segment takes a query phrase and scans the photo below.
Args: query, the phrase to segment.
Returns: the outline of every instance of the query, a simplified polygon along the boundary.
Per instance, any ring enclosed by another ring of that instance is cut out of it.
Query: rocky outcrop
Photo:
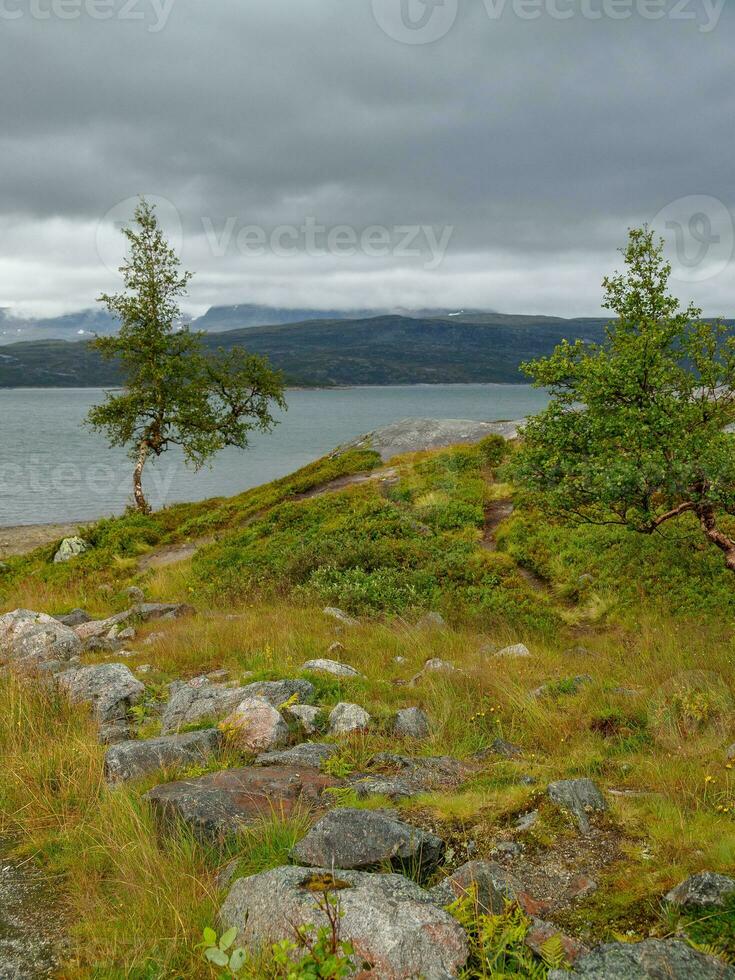
[[[445,848],[444,842],[436,836],[404,823],[385,811],[340,808],[329,812],[318,821],[292,851],[292,860],[303,865],[317,865],[340,869],[371,869],[389,863],[399,871],[409,867],[417,874],[425,873],[442,861]]]
[[[61,543],[53,559],[54,563],[65,563],[89,550],[90,544],[78,535],[73,537],[65,538]]]
[[[145,795],[161,818],[184,820],[200,838],[221,839],[260,819],[271,818],[275,815],[286,817],[299,808],[318,808],[323,805],[322,794],[326,788],[339,785],[339,781],[312,769],[281,766],[275,767],[252,767],[219,771],[195,778],[159,785]]]
[[[500,435],[507,439],[515,438],[523,421],[501,422],[480,422],[471,420],[412,418],[406,418],[369,433],[341,448],[369,448],[379,453],[384,462],[397,455],[429,450],[465,443],[475,443],[490,435]]]
[[[304,925],[321,926],[327,924],[325,913],[320,910],[314,888],[324,889],[324,883],[334,882],[334,889],[330,893],[339,904],[341,937],[353,945],[357,963],[370,963],[371,971],[360,969],[357,975],[384,980],[407,980],[421,977],[427,980],[444,980],[456,976],[467,960],[468,952],[466,937],[456,920],[433,904],[427,892],[402,875],[342,871],[334,875],[330,869],[282,867],[236,881],[221,909],[219,918],[222,929],[237,928],[237,943],[252,949],[260,948],[285,939],[292,939],[294,926]]]
[[[672,940],[647,940],[636,944],[615,942],[600,946],[579,960],[572,971],[550,970],[547,980],[665,980],[735,980],[735,968],[729,966],[723,961],[696,951],[683,942]]]
[[[67,663],[72,658],[78,656],[81,650],[81,643],[75,632],[55,619],[44,614],[24,609],[19,609],[0,616],[0,663],[11,664],[18,668],[32,670]]]
[[[220,734],[215,728],[176,735],[166,736],[144,740],[128,740],[111,746],[107,751],[105,759],[105,775],[109,782],[120,782],[138,778],[172,766],[182,766],[206,763],[215,756],[219,748],[221,739]]]

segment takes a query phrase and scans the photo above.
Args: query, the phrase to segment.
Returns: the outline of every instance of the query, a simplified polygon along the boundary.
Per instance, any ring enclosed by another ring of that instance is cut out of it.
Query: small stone
[[[354,627],[359,625],[359,621],[337,607],[325,607],[323,611],[325,615],[336,620],[345,626]]]
[[[149,664],[141,664],[136,667],[136,671],[139,673],[144,674],[150,673],[156,669],[153,665]]]
[[[135,639],[136,635],[136,630],[131,626],[122,629],[117,635],[117,639],[121,641],[131,641]]]
[[[514,857],[521,855],[524,850],[523,844],[513,841],[500,841],[495,844],[492,853],[496,855]]]
[[[590,829],[588,814],[592,812],[602,812],[607,810],[607,805],[603,796],[596,784],[588,778],[558,781],[549,785],[547,791],[549,798],[555,803],[573,815],[579,829],[583,833],[588,833]]]
[[[680,883],[666,895],[666,901],[677,906],[696,908],[723,907],[729,898],[735,895],[735,878],[711,872],[702,872],[689,877]]]
[[[65,563],[89,550],[90,546],[89,543],[79,536],[74,536],[64,539],[61,543],[53,559],[54,563]]]
[[[402,822],[385,811],[348,808],[339,808],[329,812],[319,820],[293,849],[291,856],[294,861],[303,865],[314,865],[332,868],[356,870],[374,868],[386,863],[402,869],[408,866],[425,873],[441,861],[445,848],[444,842],[434,835]]]
[[[545,696],[549,694],[575,694],[586,684],[592,683],[593,679],[590,675],[585,674],[542,685],[531,692],[531,697],[537,699]]]
[[[485,914],[500,914],[505,908],[506,902],[518,900],[523,891],[520,882],[499,864],[481,861],[470,861],[460,867],[450,876],[429,891],[437,905],[444,907],[458,899],[474,894],[478,912]]]
[[[145,594],[143,590],[136,586],[130,586],[125,589],[123,593],[132,603],[143,603],[145,600]]]
[[[170,620],[180,618],[194,614],[195,611],[193,607],[185,603],[150,603],[142,602],[133,606],[130,611],[139,619],[143,622],[161,619]]]
[[[360,705],[342,702],[333,709],[329,716],[329,733],[334,734],[345,734],[366,730],[369,726],[371,720],[369,714]]]
[[[407,662],[406,658],[402,656],[397,656],[393,658],[393,663],[398,664],[398,665],[403,664]]]
[[[328,653],[332,655],[333,658],[339,657],[346,652],[344,644],[338,641],[334,641],[328,648]]]
[[[226,732],[227,741],[241,750],[250,753],[266,752],[286,744],[289,736],[288,728],[280,714],[269,702],[261,698],[247,698],[240,703],[231,714],[226,717],[219,727]]]
[[[533,786],[537,784],[537,779],[534,777],[527,774],[519,776],[519,784],[527,786]]]
[[[320,672],[342,677],[361,677],[362,675],[355,669],[349,665],[326,659],[316,659],[305,662],[300,669],[307,672]]]
[[[151,645],[155,643],[162,638],[165,637],[165,633],[158,631],[160,632],[153,632],[147,637],[143,640],[144,645]]]
[[[429,736],[430,732],[430,723],[426,714],[419,707],[410,707],[398,711],[393,724],[393,734],[398,737],[405,738],[423,739]]]
[[[297,721],[306,735],[313,735],[317,730],[317,721],[321,713],[321,709],[315,706],[309,705],[294,704],[285,709],[286,714]]]
[[[75,627],[91,621],[91,618],[85,610],[77,608],[67,614],[55,617],[59,622],[66,626],[73,628]]]
[[[530,657],[531,653],[527,646],[521,643],[517,643],[506,647],[494,653],[496,657],[524,658]]]
[[[544,944],[550,939],[557,937],[561,943],[568,963],[573,964],[582,956],[586,955],[589,951],[588,947],[579,941],[562,933],[558,928],[551,923],[535,917],[532,920],[532,925],[525,937],[524,942],[536,955],[542,956]]]
[[[496,738],[491,744],[490,748],[495,753],[507,759],[512,759],[520,757],[524,754],[521,748],[506,740],[501,738]]]
[[[735,761],[735,742],[726,750],[726,759],[729,761]]]
[[[307,742],[281,751],[271,751],[260,754],[254,761],[255,766],[288,766],[321,769],[324,762],[333,756],[339,750],[337,745],[326,743],[311,743]]]
[[[519,816],[516,820],[515,826],[518,831],[522,832],[530,830],[535,825],[539,818],[539,812],[535,810]]]
[[[597,891],[598,887],[597,883],[589,876],[583,874],[574,878],[570,883],[568,889],[569,897],[573,900],[581,900],[588,897]]]
[[[419,629],[446,629],[447,625],[443,617],[437,612],[429,612],[420,618],[416,624]]]
[[[427,674],[436,673],[462,673],[452,663],[438,658],[432,658],[426,661],[421,671],[414,676],[409,682],[412,686],[424,678]]]

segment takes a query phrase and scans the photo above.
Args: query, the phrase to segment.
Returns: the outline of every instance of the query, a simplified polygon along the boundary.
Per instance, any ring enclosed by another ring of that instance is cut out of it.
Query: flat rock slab
[[[368,767],[372,770],[380,770],[383,775],[388,774],[395,775],[414,784],[421,791],[436,790],[457,787],[473,773],[472,768],[464,763],[449,756],[412,757],[386,752],[377,754],[370,759]]]
[[[263,753],[255,759],[254,766],[294,766],[298,768],[309,768],[320,769],[325,761],[338,752],[338,745],[326,743],[313,743],[305,742],[288,749]]]
[[[432,904],[429,894],[404,876],[391,874],[378,875],[352,871],[333,872],[318,868],[282,867],[236,881],[222,907],[219,918],[222,930],[235,927],[238,931],[237,944],[256,949],[286,939],[293,940],[293,927],[301,925],[325,926],[328,921],[317,903],[323,897],[325,883],[334,885],[329,894],[339,903],[341,938],[352,943],[357,964],[368,963],[370,968],[359,966],[356,976],[362,980],[373,978],[383,980],[447,980],[458,975],[468,956],[466,936],[456,920]]]
[[[37,670],[50,663],[57,662],[66,663],[81,652],[81,643],[75,632],[52,617],[28,609],[19,609],[0,616],[0,663],[8,663],[20,668],[31,670]]]
[[[277,708],[295,695],[301,700],[307,700],[313,693],[314,687],[307,680],[294,680],[257,682],[241,687],[207,682],[196,685],[181,684],[171,688],[169,700],[164,709],[162,720],[162,733],[167,734],[175,732],[186,726],[197,725],[206,721],[217,722],[235,710],[241,702],[249,698],[260,698]]]
[[[683,942],[672,940],[647,940],[637,944],[611,943],[598,947],[578,961],[572,971],[550,970],[547,980],[696,980],[735,980],[735,969],[723,961],[696,951]]]
[[[319,807],[323,805],[322,794],[326,788],[339,785],[340,781],[314,770],[291,767],[251,767],[240,769],[224,770],[192,779],[162,784],[149,791],[145,796],[163,818],[179,818],[189,824],[197,835],[203,838],[222,838],[261,818],[275,815],[287,817],[300,807]]]
[[[326,813],[293,849],[291,854],[292,860],[303,865],[317,865],[340,869],[371,869],[390,863],[397,871],[407,868],[426,873],[442,861],[446,845],[439,837],[402,822],[386,811],[349,808],[339,808]]]
[[[110,747],[107,751],[105,759],[105,776],[111,782],[120,782],[138,778],[174,765],[188,765],[205,763],[215,756],[220,746],[221,734],[215,729],[199,731],[144,740],[128,740]]]
[[[406,418],[366,434],[343,448],[369,448],[379,453],[384,462],[397,455],[440,448],[463,443],[475,443],[490,435],[501,435],[507,439],[516,437],[523,420],[506,422],[480,422],[472,420],[417,418]]]

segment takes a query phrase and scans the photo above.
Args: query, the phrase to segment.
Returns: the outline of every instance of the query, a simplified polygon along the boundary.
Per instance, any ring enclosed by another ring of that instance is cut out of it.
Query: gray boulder
[[[285,709],[285,714],[293,719],[297,721],[306,736],[314,734],[317,730],[317,720],[321,713],[321,708],[311,705],[294,704]]]
[[[531,656],[531,653],[527,646],[521,643],[517,643],[506,647],[498,651],[494,654],[496,657],[519,658],[527,658]]]
[[[307,662],[302,665],[301,671],[326,673],[334,676],[343,677],[361,677],[362,675],[355,669],[349,665],[332,660],[323,658],[319,658]]]
[[[61,543],[53,559],[54,563],[64,563],[86,552],[91,545],[79,536],[75,536],[64,539]]]
[[[295,694],[302,698],[309,698],[313,692],[313,685],[301,679],[272,682],[258,682],[242,687],[235,687],[225,684],[210,683],[205,677],[187,684],[171,685],[169,700],[164,710],[162,720],[162,730],[164,734],[175,732],[186,726],[196,725],[206,721],[216,722],[227,716],[245,699],[257,697],[276,707],[286,702]]]
[[[702,872],[689,877],[680,883],[666,895],[666,901],[677,906],[696,908],[723,907],[728,899],[735,897],[735,878],[711,872]]]
[[[145,600],[145,593],[140,587],[134,586],[130,586],[125,589],[123,594],[134,603],[143,603]]]
[[[341,937],[353,944],[356,962],[372,964],[370,975],[383,980],[447,980],[458,975],[468,956],[466,936],[456,920],[433,905],[427,892],[403,876],[391,874],[378,875],[344,870],[335,877],[330,870],[282,867],[236,881],[222,907],[219,918],[221,929],[238,929],[237,943],[249,948],[258,949],[285,939],[293,939],[293,926],[308,925],[319,927],[327,924],[326,916],[319,906],[312,882],[334,881],[334,887],[330,894],[339,902]]]
[[[305,742],[284,750],[264,752],[255,759],[254,764],[258,766],[290,766],[320,769],[323,763],[338,751],[338,747],[334,744]]]
[[[430,723],[426,714],[419,707],[410,707],[398,711],[393,724],[393,732],[396,736],[404,738],[425,739],[430,733]]]
[[[215,729],[199,731],[144,740],[128,740],[112,746],[107,750],[105,761],[105,775],[109,782],[120,782],[138,778],[175,765],[182,766],[205,763],[215,756],[220,746],[220,733]]]
[[[118,729],[126,727],[129,709],[143,697],[146,688],[134,676],[125,664],[102,664],[83,667],[62,673],[57,678],[58,685],[66,694],[72,703],[84,703],[90,705],[94,716],[101,728],[112,726]]]
[[[193,607],[185,603],[151,603],[141,602],[133,606],[131,611],[140,621],[145,622],[162,619],[169,620],[181,618],[193,614],[195,611]]]
[[[329,716],[329,734],[348,734],[353,732],[362,731],[368,728],[371,720],[370,715],[360,705],[342,702],[335,706]]]
[[[351,627],[359,625],[359,621],[342,610],[337,607],[325,607],[323,611],[325,615],[336,620],[342,624]]]
[[[430,890],[431,899],[443,908],[458,899],[473,895],[479,914],[499,914],[504,910],[506,901],[517,901],[523,890],[519,881],[499,864],[481,861],[470,861],[458,868],[452,875]]]
[[[0,662],[33,670],[53,661],[64,663],[81,653],[81,644],[75,632],[52,617],[26,609],[18,609],[0,616]]]
[[[371,869],[389,863],[397,869],[412,867],[422,874],[439,864],[444,854],[445,844],[440,838],[400,821],[386,811],[340,808],[329,812],[319,820],[291,852],[291,859],[305,866],[316,865],[342,869]]]
[[[80,640],[86,642],[95,639],[109,638],[112,630],[118,628],[122,628],[122,625],[132,618],[133,614],[132,610],[126,610],[101,620],[88,620],[75,627],[75,631]]]
[[[592,812],[603,812],[607,810],[607,805],[601,792],[595,783],[586,777],[581,779],[557,781],[549,785],[547,791],[549,798],[560,807],[572,814],[579,829],[583,833],[588,833],[590,829],[588,814]]]
[[[635,944],[613,942],[598,947],[578,961],[572,971],[550,970],[547,980],[696,980],[735,980],[735,969],[717,958],[700,953],[683,942],[675,940],[658,940],[651,939]]]

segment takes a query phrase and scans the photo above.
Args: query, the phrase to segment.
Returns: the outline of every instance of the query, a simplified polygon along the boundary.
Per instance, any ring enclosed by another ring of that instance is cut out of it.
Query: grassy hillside
[[[94,548],[68,566],[51,564],[52,547],[10,561],[0,577],[0,609],[23,606],[59,614],[79,605],[100,616],[125,607],[124,588],[139,584],[151,598],[187,600],[199,611],[194,618],[140,627],[130,664],[146,664],[147,707],[133,719],[139,738],[157,734],[159,704],[170,681],[223,669],[234,679],[295,677],[306,659],[323,656],[336,639],[363,678],[313,678],[323,711],[343,700],[361,703],[374,718],[370,732],[342,739],[335,772],[359,772],[377,751],[454,756],[474,766],[463,785],[399,802],[340,797],[337,804],[395,806],[403,818],[441,834],[460,864],[469,852],[486,860],[509,833],[522,847],[512,866],[531,891],[557,892],[573,874],[593,878],[597,890],[544,912],[560,929],[589,943],[617,937],[671,936],[680,926],[698,944],[735,957],[735,905],[697,922],[679,921],[661,901],[668,888],[696,870],[731,872],[735,862],[735,777],[725,749],[735,738],[732,577],[686,527],[666,528],[654,539],[607,528],[577,530],[552,524],[505,481],[505,447],[493,438],[477,445],[405,457],[385,468],[370,450],[322,460],[290,477],[234,497],[101,522],[82,531]],[[89,718],[48,690],[0,677],[0,836],[13,840],[15,856],[32,858],[52,876],[61,894],[71,938],[65,977],[210,977],[195,945],[223,898],[216,874],[235,854],[245,875],[282,864],[307,827],[302,820],[265,820],[223,850],[202,846],[180,829],[161,837],[140,794],[154,783],[182,774],[172,771],[112,790],[102,780],[103,751]],[[595,779],[611,806],[584,840],[544,795],[549,781],[585,776]],[[421,705],[433,724],[427,740],[397,749],[389,720],[397,708]],[[359,617],[359,626],[343,628],[321,612],[328,603]],[[429,657],[453,662],[457,672],[425,674],[409,685]],[[529,645],[531,657],[495,657],[495,650],[518,641]],[[166,565],[154,559],[196,543],[195,556]],[[496,738],[510,740],[523,754],[506,759],[491,750]],[[534,809],[540,816],[530,831],[513,831],[518,816]],[[258,962],[252,976],[281,976],[271,962]],[[467,976],[488,975],[478,954]],[[442,613],[446,627],[421,619],[427,611]],[[96,654],[86,661],[119,660],[119,654]],[[219,766],[243,762],[229,755]]]
[[[525,380],[518,370],[521,361],[549,353],[562,338],[599,340],[603,327],[603,320],[568,320],[540,317],[515,317],[481,314],[449,319],[384,316],[365,319],[313,320],[302,323],[238,329],[206,334],[203,341],[210,350],[241,345],[256,353],[267,354],[275,366],[284,371],[289,384],[310,386],[471,382],[520,382]],[[4,345],[0,351],[0,387],[35,386],[86,387],[119,384],[116,366],[102,362],[85,342],[41,341]]]

